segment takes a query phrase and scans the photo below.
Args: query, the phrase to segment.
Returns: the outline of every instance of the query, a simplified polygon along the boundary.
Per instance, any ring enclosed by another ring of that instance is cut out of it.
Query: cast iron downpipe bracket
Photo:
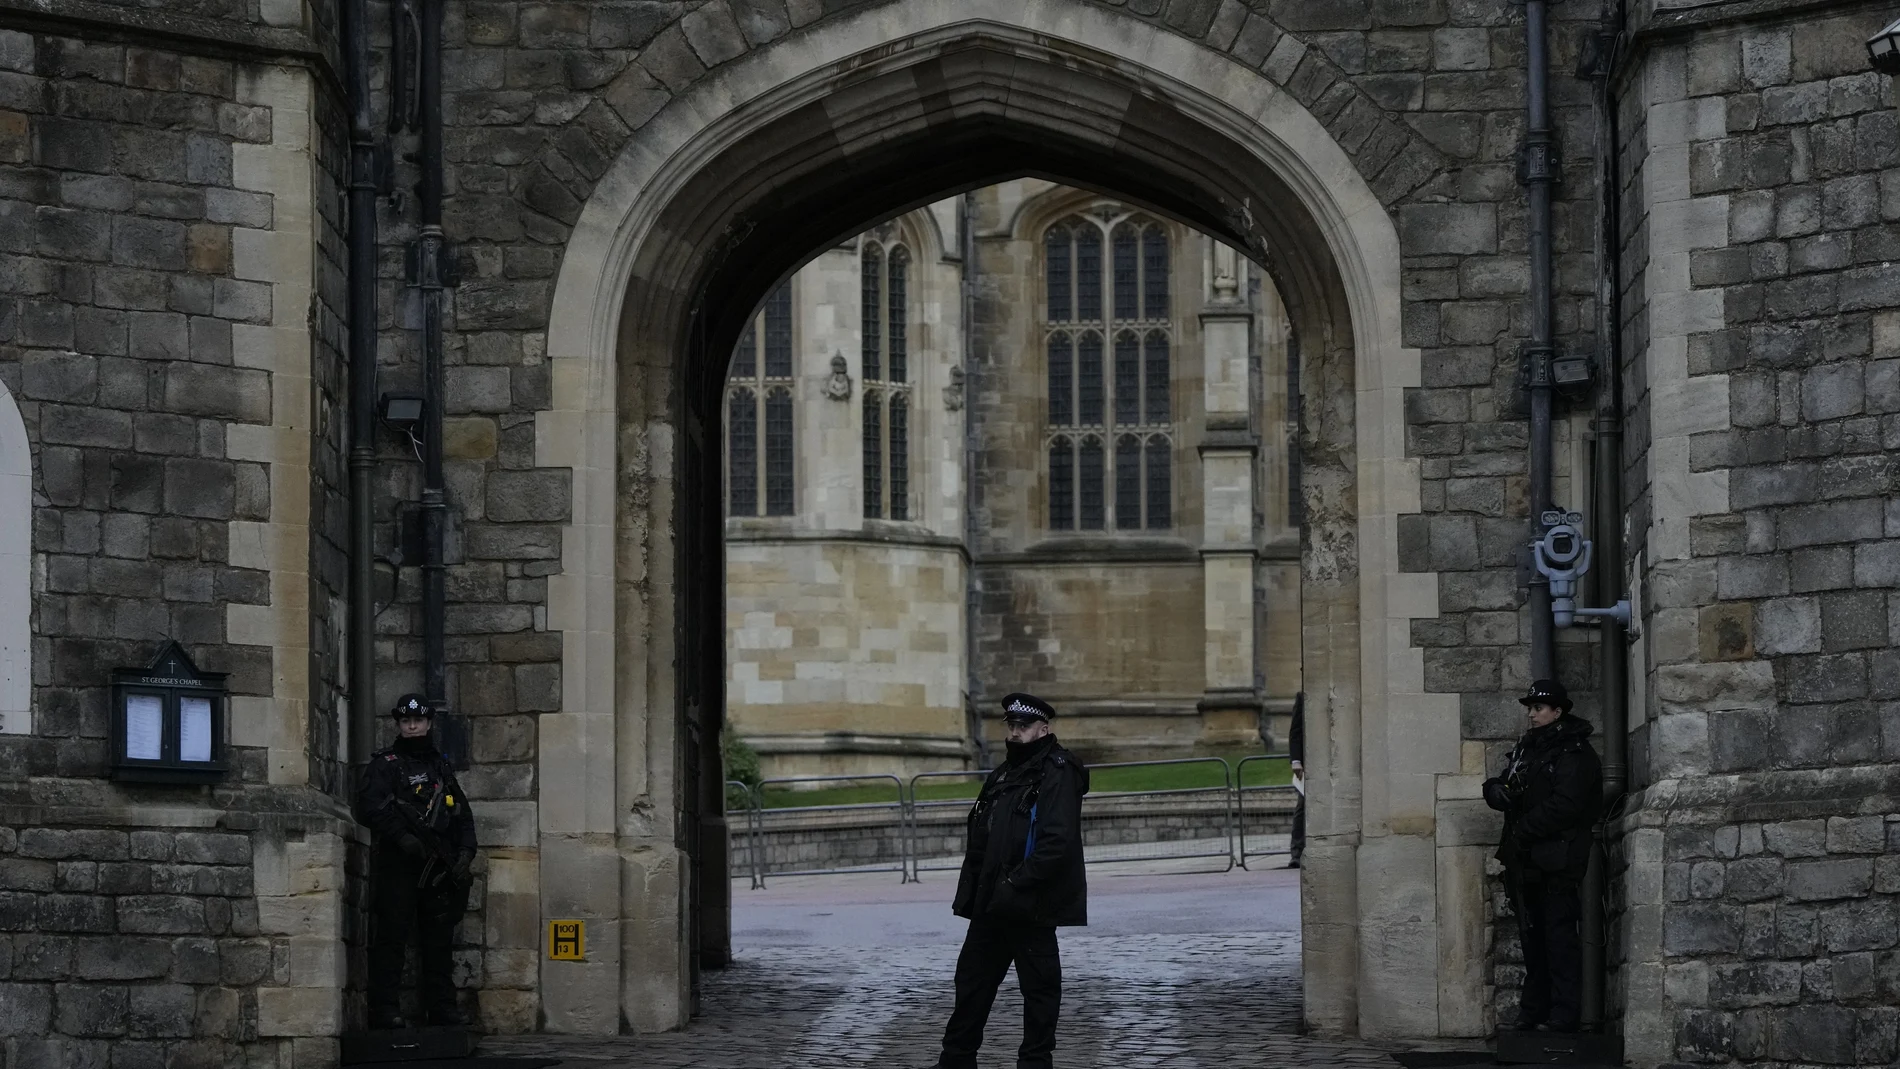
[[[1562,183],[1562,150],[1550,130],[1530,131],[1517,149],[1516,172],[1518,184],[1527,186],[1536,183],[1554,185]]]
[[[453,255],[453,246],[439,227],[426,224],[407,249],[407,271],[410,284],[420,289],[438,291],[454,287],[459,281]]]

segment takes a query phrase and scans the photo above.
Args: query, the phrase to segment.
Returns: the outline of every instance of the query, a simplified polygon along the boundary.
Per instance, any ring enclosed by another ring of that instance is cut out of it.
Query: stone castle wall
[[[310,38],[239,19],[221,26],[222,48],[0,28],[0,378],[18,404],[32,452],[32,720],[0,738],[0,1033],[9,1064],[83,1064],[110,1059],[215,1066],[258,1055],[302,1066],[332,1059],[359,929],[346,872],[361,835],[343,812],[340,652],[340,127],[335,100],[307,61],[280,58],[294,36],[308,59],[321,59]],[[132,787],[106,781],[110,670],[147,663],[167,638],[184,642],[202,669],[230,673],[230,778],[217,788]],[[183,11],[172,28],[204,29]]]
[[[1900,361],[1894,360],[1900,298],[1900,119],[1890,78],[1866,70],[1863,42],[1888,16],[1865,4],[1798,17],[1744,20],[1657,42],[1640,75],[1621,84],[1626,134],[1626,393],[1651,430],[1631,440],[1631,509],[1652,521],[1634,544],[1649,621],[1632,718],[1635,796],[1619,826],[1622,918],[1613,933],[1614,978],[1633,1052],[1645,1059],[1724,1063],[1889,1063],[1895,1058],[1900,940],[1900,790],[1892,763],[1899,758],[1900,501]]]
[[[958,545],[930,547],[856,540],[751,543],[727,540],[727,627],[731,637],[728,723],[761,752],[766,776],[933,771],[966,767],[965,686],[965,559]]]

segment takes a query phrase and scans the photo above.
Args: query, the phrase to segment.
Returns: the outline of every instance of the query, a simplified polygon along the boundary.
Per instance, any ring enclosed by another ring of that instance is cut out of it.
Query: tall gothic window
[[[885,246],[867,236],[861,258],[861,366],[864,385],[862,404],[863,512],[868,519],[910,520],[908,445],[911,382],[908,377],[909,270],[910,254],[903,244]]]
[[[1170,238],[1162,223],[1108,209],[1090,216],[1071,216],[1050,227],[1044,235],[1045,317],[1048,405],[1048,521],[1052,530],[1105,530],[1110,519],[1118,530],[1165,529],[1172,527],[1172,341],[1175,330],[1170,307]]]
[[[794,514],[794,370],[791,290],[789,281],[774,290],[744,331],[733,355],[727,393],[728,514],[732,516],[788,516]]]

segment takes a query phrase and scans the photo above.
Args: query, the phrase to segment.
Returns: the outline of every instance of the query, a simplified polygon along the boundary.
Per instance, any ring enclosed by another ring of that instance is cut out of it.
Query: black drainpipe
[[[1620,134],[1617,97],[1612,79],[1621,31],[1620,11],[1608,4],[1596,40],[1596,64],[1591,73],[1598,78],[1601,135],[1599,261],[1599,332],[1602,338],[1598,414],[1595,422],[1593,526],[1595,599],[1598,606],[1611,606],[1623,597],[1625,579],[1622,486],[1622,378],[1620,236]],[[1627,631],[1615,617],[1597,617],[1600,637],[1598,690],[1601,705],[1602,793],[1604,812],[1613,816],[1628,787]],[[1586,1029],[1600,1030],[1606,1019],[1607,860],[1605,826],[1600,824],[1583,888],[1583,974],[1581,1016]]]
[[[421,0],[418,78],[420,128],[418,197],[421,229],[413,247],[411,282],[421,290],[423,303],[421,390],[423,401],[422,453],[423,479],[420,508],[423,540],[422,582],[424,653],[424,696],[439,713],[446,708],[445,663],[445,577],[444,546],[447,506],[443,468],[443,324],[445,289],[450,284],[449,251],[442,229],[443,190],[441,41],[442,0]],[[437,742],[453,756],[458,756],[459,732],[445,722]]]
[[[1551,367],[1554,348],[1552,309],[1551,199],[1558,166],[1548,113],[1549,58],[1547,38],[1547,0],[1525,0],[1528,55],[1527,132],[1521,158],[1521,178],[1527,189],[1527,225],[1530,259],[1530,340],[1524,351],[1530,411],[1530,519],[1534,533],[1542,534],[1542,513],[1551,508],[1552,480],[1552,392]],[[1533,679],[1554,678],[1554,629],[1549,582],[1533,571],[1530,578],[1529,601],[1532,629],[1530,672]]]
[[[974,192],[965,192],[959,199],[959,238],[962,274],[960,299],[963,329],[961,366],[964,374],[961,412],[964,418],[964,505],[966,568],[966,724],[972,738],[972,754],[978,769],[989,769],[992,764],[985,735],[983,718],[976,701],[980,685],[977,662],[978,624],[981,601],[977,567],[977,556],[980,534],[976,513],[978,440],[974,408],[976,397],[977,375],[974,339],[974,320],[976,273],[976,247],[974,228],[977,217]]]
[[[349,761],[353,766],[366,763],[373,749],[377,716],[374,672],[373,489],[376,383],[376,206],[378,171],[371,121],[367,0],[347,0],[342,11],[346,36],[343,60],[351,113],[350,170],[347,203],[349,432],[350,493],[348,662],[349,699]]]

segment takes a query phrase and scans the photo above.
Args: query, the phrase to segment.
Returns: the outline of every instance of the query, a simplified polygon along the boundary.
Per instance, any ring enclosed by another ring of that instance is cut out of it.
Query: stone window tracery
[[[1163,224],[1105,207],[1089,216],[1071,215],[1050,226],[1043,235],[1047,384],[1048,523],[1052,530],[1104,530],[1111,513],[1118,530],[1166,529],[1172,526],[1172,319],[1170,303],[1170,238]]]
[[[794,360],[791,285],[787,282],[774,289],[746,327],[734,351],[727,391],[728,514],[732,516],[790,516],[796,511],[795,482]]]
[[[861,365],[863,381],[861,434],[863,466],[863,514],[868,519],[910,520],[908,441],[911,385],[908,374],[909,270],[912,255],[902,243],[885,244],[867,236],[861,255]]]

